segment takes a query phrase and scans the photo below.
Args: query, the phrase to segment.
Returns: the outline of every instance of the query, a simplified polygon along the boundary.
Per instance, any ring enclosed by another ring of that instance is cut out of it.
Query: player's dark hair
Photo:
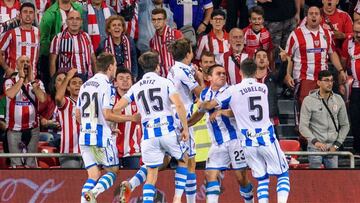
[[[132,82],[134,83],[134,77],[132,75],[131,71],[123,66],[121,66],[117,68],[115,78],[116,78],[118,74],[129,74],[131,77]]]
[[[152,15],[163,14],[164,18],[164,19],[168,19],[167,18],[166,10],[162,8],[156,8],[154,9],[153,9],[151,13]]]
[[[150,51],[143,53],[139,58],[139,63],[141,66],[144,72],[154,72],[159,64],[159,56],[157,52],[151,51]]]
[[[212,57],[214,60],[215,62],[215,56],[212,52],[205,50],[201,53],[200,59],[201,61],[203,56],[209,57]]]
[[[319,72],[318,76],[318,80],[321,80],[325,77],[333,76],[331,72],[328,70],[323,70]]]
[[[224,11],[221,9],[218,9],[214,10],[211,14],[211,19],[212,19],[216,16],[221,16],[225,19],[226,19],[226,15]]]
[[[115,62],[114,56],[111,54],[106,52],[102,52],[97,58],[96,63],[96,67],[97,71],[99,71],[106,72],[111,64],[114,64]]]
[[[175,41],[170,47],[170,51],[175,61],[182,61],[184,58],[185,60],[186,55],[191,52],[191,42],[187,38],[183,38]]]
[[[215,68],[219,67],[223,68],[223,66],[219,64],[215,64],[211,66],[208,68],[208,69],[206,74],[211,75],[212,75],[213,72]]]
[[[21,5],[20,10],[20,14],[21,12],[23,9],[23,8],[28,7],[32,8],[35,12],[35,8],[34,4],[33,4],[30,2],[25,2]]]
[[[254,56],[255,59],[257,55],[257,53],[262,52],[268,53],[267,52],[266,50],[262,48],[258,48],[255,53]]]
[[[249,78],[253,77],[253,75],[254,77],[257,69],[257,68],[256,64],[253,59],[246,59],[241,63],[240,68],[241,66],[241,71],[244,77]]]
[[[259,15],[264,16],[264,11],[262,7],[260,6],[256,6],[252,7],[249,11],[249,15],[250,17],[252,13],[255,13]]]

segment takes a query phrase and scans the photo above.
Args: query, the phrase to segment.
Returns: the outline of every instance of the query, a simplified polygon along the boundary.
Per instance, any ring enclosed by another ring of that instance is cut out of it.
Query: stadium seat
[[[280,140],[279,142],[280,146],[283,151],[301,151],[300,148],[300,142],[296,140]],[[298,163],[295,164],[291,163],[293,161],[290,161],[289,166],[291,168],[298,168],[296,169],[303,168],[309,168],[309,164],[307,163],[302,164]],[[292,160],[295,160],[299,157],[296,155],[291,155]]]
[[[59,163],[59,162],[58,158],[52,157],[48,157],[50,158],[39,158],[37,159],[38,163],[38,167],[43,168],[50,168],[61,165]],[[56,153],[57,151],[58,150],[54,147],[48,146],[38,146],[38,151],[44,153]]]

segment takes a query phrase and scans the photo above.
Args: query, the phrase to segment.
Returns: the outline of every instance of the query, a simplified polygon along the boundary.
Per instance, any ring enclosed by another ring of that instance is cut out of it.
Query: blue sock
[[[197,189],[196,180],[196,174],[194,173],[188,173],[187,176],[186,184],[185,189],[186,193],[187,203],[195,203],[196,201],[196,187]]]
[[[143,203],[153,203],[154,201],[155,194],[156,190],[155,186],[151,184],[145,184],[143,187]]]
[[[186,167],[179,167],[179,165],[176,169],[175,178],[175,196],[177,197],[181,197],[184,191],[186,183],[187,175],[188,171]]]
[[[259,180],[258,181],[257,194],[259,203],[266,202],[268,202],[269,198],[269,178],[267,175],[266,177]]]
[[[210,181],[212,182],[208,182],[206,186],[206,202],[209,203],[217,203],[220,193],[220,186],[218,181]]]
[[[287,202],[288,197],[290,190],[290,185],[289,176],[288,172],[286,172],[278,176],[277,183],[277,190],[278,202]]]
[[[95,197],[96,197],[103,192],[108,189],[112,186],[116,179],[116,174],[112,172],[108,172],[102,176],[98,181],[96,185],[91,191],[94,193]]]
[[[87,179],[83,186],[81,193],[81,202],[86,202],[85,198],[83,197],[85,193],[86,192],[94,188],[97,182],[95,180],[91,179]]]
[[[243,198],[244,198],[244,202],[247,203],[253,202],[253,185],[250,183],[249,182],[246,186],[242,187],[240,187],[240,193]]]
[[[147,169],[145,165],[143,165],[137,172],[135,176],[134,176],[129,180],[130,186],[131,184],[131,189],[132,191],[137,187],[146,181],[147,173]]]

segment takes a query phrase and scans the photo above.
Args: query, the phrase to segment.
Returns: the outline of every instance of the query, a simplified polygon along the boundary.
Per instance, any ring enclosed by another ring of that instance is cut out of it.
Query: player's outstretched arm
[[[188,126],[190,127],[194,125],[202,119],[202,118],[205,114],[205,112],[201,112],[197,111],[188,119]]]
[[[182,138],[185,142],[188,139],[189,135],[188,129],[188,125],[186,117],[186,111],[182,101],[178,93],[173,93],[170,97],[171,102],[175,105],[176,111],[178,115],[181,122],[183,129],[182,134]]]
[[[131,122],[137,122],[138,120],[138,116],[126,115],[118,115],[113,112],[112,109],[103,109],[103,113],[104,117],[107,121],[110,121],[118,123],[130,121]]]

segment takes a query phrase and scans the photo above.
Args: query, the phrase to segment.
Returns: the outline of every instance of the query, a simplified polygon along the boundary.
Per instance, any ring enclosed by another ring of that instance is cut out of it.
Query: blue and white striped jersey
[[[170,96],[177,92],[172,82],[168,79],[164,78],[153,72],[149,72],[144,75],[142,79],[132,86],[124,96],[129,102],[135,101],[138,107],[138,111],[141,115],[142,128],[143,132],[143,138],[144,140],[169,134],[169,132],[175,130],[174,122],[173,109],[172,111]]]
[[[212,141],[213,144],[215,144],[219,145],[231,140],[240,138],[239,132],[240,132],[237,127],[235,118],[231,118],[224,116],[220,116],[216,117],[216,121],[214,122],[210,122],[209,117],[209,115],[215,111],[217,109],[212,109],[207,112],[208,113],[207,118],[207,125]],[[228,85],[225,85],[217,91],[212,90],[211,87],[205,88],[201,93],[200,98],[200,102],[209,101],[215,98],[219,95],[219,92],[223,92],[227,87],[228,89]],[[230,108],[229,105],[224,105],[220,108],[222,109],[226,109]]]
[[[112,84],[106,74],[98,73],[92,77],[81,86],[77,103],[77,107],[80,111],[81,115],[81,123],[79,139],[79,144],[88,146],[91,145],[95,145],[99,147],[106,147],[109,139],[113,139],[111,133],[110,122],[105,120],[103,114],[103,110],[108,109],[112,109],[114,105],[115,97],[115,90],[112,86]]]
[[[172,81],[183,102],[189,118],[189,116],[191,116],[194,103],[196,97],[192,92],[192,90],[199,86],[198,82],[195,80],[194,75],[194,70],[189,66],[183,63],[176,61],[174,65],[170,68],[167,78]]]
[[[259,83],[253,78],[244,78],[241,83],[231,86],[218,95],[215,99],[219,105],[224,106],[229,105],[233,112],[234,113],[237,125],[240,130],[242,143],[243,146],[268,146],[276,140],[274,129],[269,117],[268,93],[268,89],[265,84]]]

